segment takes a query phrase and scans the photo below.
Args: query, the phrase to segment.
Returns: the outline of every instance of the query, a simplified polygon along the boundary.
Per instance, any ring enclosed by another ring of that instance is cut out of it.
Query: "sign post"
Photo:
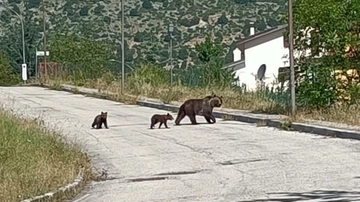
[[[21,68],[22,66],[22,79],[24,82],[24,84],[26,84],[27,78],[27,65],[26,64],[22,64]]]
[[[35,66],[36,64],[35,70],[36,78],[38,78],[38,57],[42,57],[45,56],[45,51],[38,51],[36,48],[36,56],[35,61],[36,59],[35,64],[36,62]],[[49,56],[49,51],[46,51],[46,56]]]

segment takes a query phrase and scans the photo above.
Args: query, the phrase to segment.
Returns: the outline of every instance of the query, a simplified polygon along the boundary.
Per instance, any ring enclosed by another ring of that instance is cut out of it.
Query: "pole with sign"
[[[38,51],[36,48],[36,56],[35,61],[36,59],[35,64],[36,65],[35,70],[36,78],[38,78],[38,57],[42,57],[45,56],[45,51]],[[46,56],[49,56],[49,51],[46,51]]]

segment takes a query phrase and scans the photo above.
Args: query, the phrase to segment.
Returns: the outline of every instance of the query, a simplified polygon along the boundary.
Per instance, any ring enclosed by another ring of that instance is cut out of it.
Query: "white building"
[[[258,69],[262,64],[266,65],[265,77],[262,81],[267,85],[272,85],[277,82],[278,71],[280,67],[284,67],[289,66],[288,53],[289,53],[288,46],[288,42],[283,38],[288,24],[278,26],[259,33],[255,33],[254,23],[250,23],[250,36],[239,41],[233,53],[233,62],[225,66],[228,67],[232,67],[236,72],[236,76],[239,76],[239,85],[242,86],[246,85],[246,89],[251,91],[256,89],[257,78],[256,77]]]

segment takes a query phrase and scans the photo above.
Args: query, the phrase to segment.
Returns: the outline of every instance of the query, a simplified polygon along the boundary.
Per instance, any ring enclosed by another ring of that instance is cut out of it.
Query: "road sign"
[[[26,64],[22,64],[22,80],[25,81],[27,80],[27,65]]]
[[[36,51],[36,56],[45,56],[45,51]],[[46,51],[46,56],[49,56],[49,51]]]

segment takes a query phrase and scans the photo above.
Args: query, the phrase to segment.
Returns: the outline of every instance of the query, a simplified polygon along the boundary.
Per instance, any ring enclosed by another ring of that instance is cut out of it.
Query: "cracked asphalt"
[[[106,169],[110,180],[92,182],[73,202],[180,202],[200,201],[205,202],[270,201],[360,201],[360,141],[321,137],[311,134],[283,131],[276,129],[238,122],[218,119],[216,124],[207,124],[203,117],[197,116],[199,125],[189,125],[189,119],[185,118],[180,126],[175,126],[173,121],[168,122],[170,129],[149,129],[151,116],[156,113],[164,114],[168,111],[130,105],[63,92],[50,90],[38,87],[0,87],[0,102],[4,107],[24,116],[33,118],[41,117],[47,126],[61,131],[70,140],[82,143],[87,152],[93,159],[94,167],[98,170]],[[94,117],[102,111],[108,111],[108,124],[110,129],[96,130],[90,128]],[[172,113],[175,119],[177,113]]]

